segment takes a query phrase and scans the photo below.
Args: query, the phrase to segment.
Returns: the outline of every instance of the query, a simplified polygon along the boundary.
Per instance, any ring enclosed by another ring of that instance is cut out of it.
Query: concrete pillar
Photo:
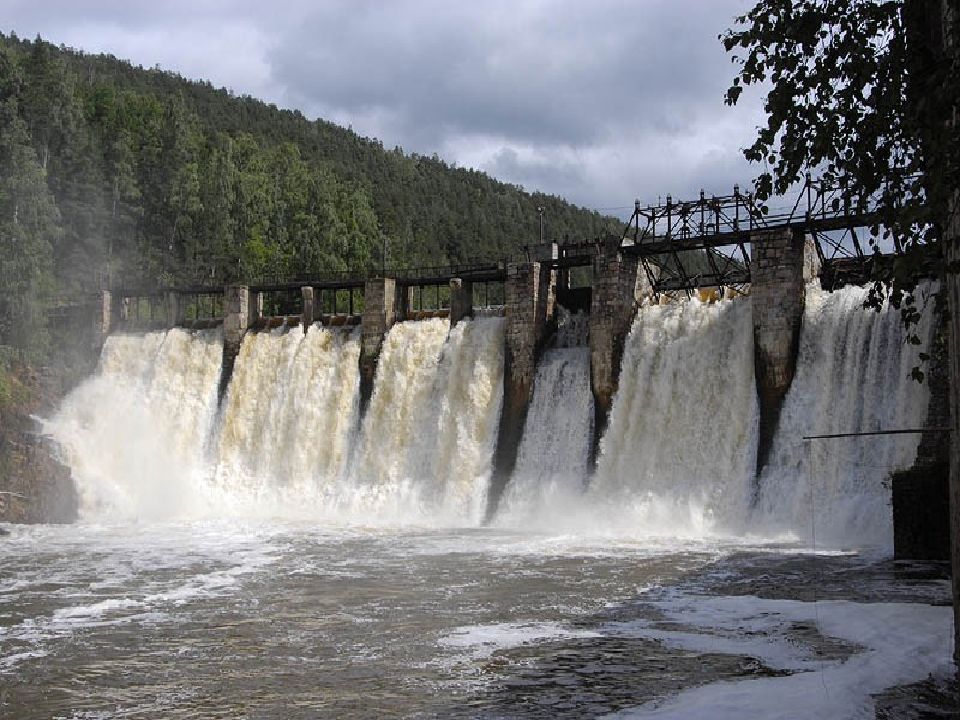
[[[544,264],[550,261],[558,259],[559,255],[559,248],[557,243],[546,243],[532,246],[529,253],[532,262],[540,263],[540,281],[538,289],[538,300],[539,304],[537,317],[544,322],[548,322],[554,318],[557,293],[557,272]],[[542,328],[540,332],[546,332]]]
[[[98,304],[95,316],[93,343],[95,352],[99,352],[111,330],[113,304],[112,295],[109,290],[101,290]]]
[[[265,294],[259,291],[250,293],[249,300],[248,328],[257,325],[264,317]]]
[[[536,262],[507,265],[505,287],[505,348],[503,404],[494,459],[494,469],[486,515],[487,522],[493,517],[503,492],[513,472],[532,394],[537,360],[547,328],[546,303],[542,295],[549,294],[551,272]]]
[[[454,278],[450,280],[450,326],[453,327],[461,320],[473,316],[473,287],[472,282],[463,280],[459,278]]]
[[[805,261],[805,239],[802,232],[788,229],[757,231],[751,235],[752,254],[751,263],[751,297],[754,333],[755,373],[759,405],[759,426],[757,456],[757,476],[767,462],[785,397],[794,377],[805,302],[804,269]]]
[[[942,430],[950,425],[950,407],[947,351],[945,345],[934,340],[929,351],[931,357],[926,365],[924,382],[928,385],[930,394],[927,416],[923,426],[927,431],[922,434],[913,466],[908,470],[896,472],[891,476],[894,538],[894,558],[900,560],[950,560],[949,468],[950,436]]]
[[[313,323],[316,316],[315,312],[314,293],[314,288],[309,286],[302,286],[301,290],[303,305],[301,320],[304,334],[306,334]]]
[[[239,353],[243,337],[249,325],[249,292],[247,286],[227,286],[224,291],[223,346],[223,356],[219,389],[219,400],[222,401],[231,378],[236,359]]]
[[[605,432],[613,400],[617,390],[625,344],[635,316],[639,290],[644,284],[638,280],[638,260],[624,255],[620,250],[620,237],[609,236],[594,259],[589,338],[591,361],[591,386],[594,402],[594,432],[592,444],[592,460],[596,460],[600,440]]]
[[[949,486],[949,502],[952,582],[954,617],[954,662],[960,667],[960,272],[945,272],[944,287],[947,297],[949,315],[948,346],[948,373],[950,393]],[[945,267],[960,267],[960,189],[955,189],[948,199],[943,243]],[[960,110],[954,107],[954,126],[960,125]],[[944,11],[946,20],[947,11],[945,2]]]
[[[361,415],[365,412],[372,394],[377,365],[384,337],[396,320],[396,281],[392,278],[378,278],[366,281],[364,289],[364,307],[361,319],[360,388],[360,403]]]
[[[171,328],[179,326],[183,321],[181,310],[180,295],[172,290],[166,293],[165,299],[167,326]]]

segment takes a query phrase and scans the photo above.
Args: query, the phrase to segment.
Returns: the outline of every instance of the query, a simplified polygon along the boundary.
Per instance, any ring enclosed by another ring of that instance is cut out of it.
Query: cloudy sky
[[[747,0],[293,0],[0,0],[0,29],[93,52],[107,52],[147,67],[157,66],[304,112],[306,116],[330,119],[383,142],[486,171],[498,178],[567,197],[573,202],[622,214],[638,197],[646,204],[667,193],[686,198],[700,191],[725,192],[737,181],[745,183],[755,174],[739,154],[761,121],[760,98],[755,92],[731,110],[721,99],[735,71],[716,36],[752,4]]]

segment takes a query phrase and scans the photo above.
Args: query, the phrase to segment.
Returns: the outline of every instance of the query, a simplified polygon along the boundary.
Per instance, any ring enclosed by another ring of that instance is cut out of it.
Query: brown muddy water
[[[207,522],[141,526],[5,526],[12,534],[0,538],[0,717],[21,720],[45,718],[590,718],[610,715],[668,717],[671,701],[684,689],[746,687],[756,696],[779,692],[777,683],[820,672],[825,683],[884,650],[872,638],[833,637],[806,608],[833,610],[891,608],[929,634],[949,633],[949,607],[949,587],[941,566],[906,565],[859,553],[816,553],[786,546],[592,539],[487,530],[321,530],[301,525]],[[834,689],[838,717],[870,715],[873,692],[854,679]],[[902,663],[930,665],[900,669],[886,680],[893,684],[920,681],[936,668],[942,649],[903,656]],[[737,599],[749,597],[750,607],[738,610]]]

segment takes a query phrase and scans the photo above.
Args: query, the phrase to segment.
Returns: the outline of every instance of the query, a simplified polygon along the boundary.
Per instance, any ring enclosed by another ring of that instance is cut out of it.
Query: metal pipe
[[[824,439],[851,438],[855,437],[876,436],[910,434],[920,434],[928,432],[935,433],[951,433],[953,428],[945,427],[931,427],[933,428],[901,429],[874,431],[847,433],[841,433],[820,435],[802,436],[804,441]]]

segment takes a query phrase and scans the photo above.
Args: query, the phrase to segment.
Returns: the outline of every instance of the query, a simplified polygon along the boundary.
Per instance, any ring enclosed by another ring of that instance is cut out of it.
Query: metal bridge
[[[821,264],[821,282],[828,290],[849,283],[862,283],[870,277],[870,263],[885,262],[904,251],[895,240],[890,252],[881,254],[869,243],[870,228],[879,225],[876,198],[853,198],[844,186],[831,186],[807,176],[795,197],[779,198],[776,209],[764,205],[735,185],[732,195],[708,196],[702,191],[696,200],[676,201],[668,195],[664,204],[643,207],[638,200],[619,240],[620,252],[637,259],[654,295],[690,294],[701,288],[715,287],[743,293],[751,281],[751,236],[758,232],[789,229],[803,232],[813,242]],[[458,265],[414,268],[381,268],[381,273],[396,280],[398,286],[417,294],[421,303],[432,294],[439,309],[442,288],[454,277],[481,287],[489,299],[490,285],[504,282],[508,262],[538,259],[543,265],[562,271],[592,265],[604,241],[596,240],[559,244],[559,257],[535,258],[527,247],[511,257]],[[296,304],[295,295],[307,284],[318,293],[319,306],[353,315],[355,301],[370,273],[359,271],[346,271],[308,277],[263,278],[247,284],[252,292],[273,294],[279,305]],[[214,304],[222,292],[222,285],[165,288],[123,287],[110,288],[119,296],[159,301],[167,291],[194,298],[193,306],[200,308],[209,299],[209,317],[218,314]]]
[[[869,264],[879,256],[869,243],[870,228],[879,225],[876,199],[868,197],[853,199],[845,187],[828,185],[807,175],[793,203],[773,209],[758,202],[752,193],[742,193],[738,185],[730,195],[707,197],[702,190],[699,198],[691,201],[675,201],[668,195],[664,204],[642,207],[638,200],[623,233],[623,252],[638,257],[655,294],[689,292],[704,287],[727,287],[742,291],[751,281],[751,257],[747,247],[755,232],[788,229],[802,231],[812,240],[822,266],[821,277],[826,288],[853,282],[863,282],[869,275]],[[895,239],[890,256],[903,253]]]

